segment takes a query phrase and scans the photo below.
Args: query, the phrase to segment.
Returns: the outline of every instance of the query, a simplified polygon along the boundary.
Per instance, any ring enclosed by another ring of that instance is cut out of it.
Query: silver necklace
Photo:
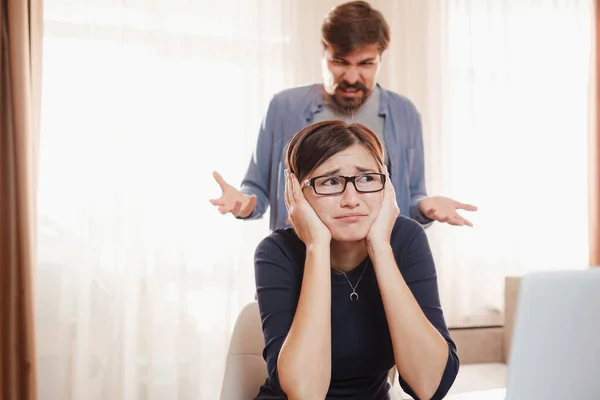
[[[359,295],[357,294],[356,289],[360,282],[369,263],[369,261],[367,261],[359,278],[356,284],[357,285],[352,285],[345,272],[342,271],[332,266],[332,268],[342,274],[345,278],[352,289],[352,293],[350,295],[350,300],[357,300],[359,299]]]

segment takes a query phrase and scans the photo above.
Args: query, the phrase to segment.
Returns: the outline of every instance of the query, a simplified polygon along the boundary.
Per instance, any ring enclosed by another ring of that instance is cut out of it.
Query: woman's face
[[[371,226],[379,212],[384,192],[380,191],[369,193],[358,192],[352,183],[348,181],[345,191],[336,195],[323,195],[315,193],[314,187],[304,187],[304,193],[305,197],[322,221],[329,229],[332,235],[332,239],[338,241],[357,241],[365,239]],[[309,179],[324,176],[345,176],[349,177],[369,173],[382,173],[374,157],[361,145],[354,145],[328,159],[300,184]],[[338,179],[318,178],[317,189],[320,193],[340,190],[344,184],[344,180]],[[370,177],[366,177],[355,183],[364,189],[377,189],[378,183]]]

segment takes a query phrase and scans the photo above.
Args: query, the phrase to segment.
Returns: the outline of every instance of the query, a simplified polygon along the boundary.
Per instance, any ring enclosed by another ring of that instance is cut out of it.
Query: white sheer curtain
[[[428,232],[439,273],[441,296],[449,324],[453,326],[502,324],[504,276],[542,270],[588,268],[587,193],[587,136],[590,110],[589,99],[594,11],[593,0],[475,0],[375,1],[392,21],[392,46],[384,61],[382,82],[413,99],[423,116],[428,191],[479,205],[480,211],[468,215],[476,227],[472,229],[460,229],[436,223]]]
[[[39,249],[37,279],[38,350],[41,399],[217,399],[230,332],[237,313],[255,295],[252,261],[255,244],[268,233],[266,220],[244,223],[220,215],[207,201],[219,193],[210,173],[216,169],[233,184],[238,184],[245,171],[263,113],[272,94],[286,87],[320,80],[319,27],[325,11],[341,1],[263,0],[45,0],[44,76],[39,201]],[[538,269],[581,268],[587,266],[586,159],[587,88],[592,1],[488,1],[380,0],[372,3],[386,14],[392,29],[392,46],[384,58],[381,83],[411,98],[423,113],[429,191],[478,204],[482,209],[472,217],[476,227],[471,230],[437,225],[428,230],[437,261],[445,310],[451,325],[493,323],[500,319],[502,276]]]
[[[587,145],[589,113],[596,110],[588,105],[590,84],[592,45],[593,0],[515,0],[493,1],[487,0],[475,2],[451,1],[446,10],[447,67],[442,97],[444,111],[440,116],[444,132],[432,132],[428,140],[437,142],[440,164],[433,168],[432,189],[438,192],[467,199],[481,206],[481,211],[475,218],[477,230],[451,233],[443,227],[432,232],[442,270],[441,278],[451,322],[462,325],[501,321],[498,317],[503,305],[503,277],[539,270],[583,269],[589,266],[588,235]]]
[[[211,174],[214,168],[233,184],[239,184],[248,163],[264,110],[273,92],[299,83],[303,70],[294,66],[304,42],[293,37],[297,25],[292,18],[295,2],[273,0],[207,1],[167,0],[161,1],[45,0],[45,19],[43,116],[39,197],[40,234],[37,279],[40,385],[41,399],[217,399],[230,332],[239,309],[254,297],[253,252],[258,241],[267,234],[266,220],[247,224],[219,214],[207,200],[220,194]]]

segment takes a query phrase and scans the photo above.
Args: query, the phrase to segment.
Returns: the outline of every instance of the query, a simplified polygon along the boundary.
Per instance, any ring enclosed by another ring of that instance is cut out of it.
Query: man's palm
[[[222,191],[221,196],[217,199],[211,199],[210,201],[214,206],[218,206],[218,210],[222,214],[232,213],[236,217],[248,217],[254,209],[257,199],[256,195],[249,196],[243,193],[225,181],[217,171],[213,172],[213,176],[219,185]]]
[[[426,216],[431,219],[457,226],[473,226],[471,222],[458,214],[457,210],[477,211],[477,207],[473,205],[462,203],[446,197],[440,196],[436,196],[432,197],[428,197],[421,201],[420,208],[421,212]]]

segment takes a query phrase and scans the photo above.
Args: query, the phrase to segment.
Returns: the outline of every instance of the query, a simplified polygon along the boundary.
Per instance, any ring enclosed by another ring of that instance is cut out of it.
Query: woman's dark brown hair
[[[304,180],[317,168],[332,156],[356,144],[362,145],[374,158],[383,171],[384,150],[381,141],[368,127],[358,123],[348,123],[341,121],[324,121],[307,126],[293,136],[287,148],[286,165],[290,173],[295,174],[300,183]]]
[[[380,52],[383,53],[388,47],[390,40],[390,30],[388,25],[381,12],[374,9],[365,1],[352,1],[340,5],[333,8],[325,17],[321,29],[321,39],[325,48],[331,47],[334,53],[340,56],[344,56],[356,49],[366,45],[377,44]]]

